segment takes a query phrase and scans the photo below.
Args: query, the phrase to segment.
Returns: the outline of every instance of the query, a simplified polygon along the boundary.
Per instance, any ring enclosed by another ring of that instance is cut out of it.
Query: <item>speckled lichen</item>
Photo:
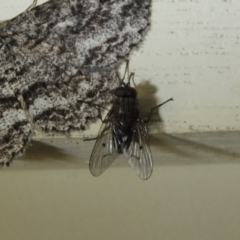
[[[15,155],[23,152],[32,135],[34,126],[44,131],[54,131],[66,133],[72,130],[80,130],[84,128],[87,121],[98,117],[98,111],[88,104],[84,104],[83,101],[102,105],[111,102],[112,96],[111,90],[115,88],[118,82],[117,75],[117,68],[121,60],[127,56],[132,48],[140,42],[142,31],[147,27],[149,14],[149,0],[53,0],[47,2],[21,14],[8,22],[0,31],[0,164],[8,165]]]

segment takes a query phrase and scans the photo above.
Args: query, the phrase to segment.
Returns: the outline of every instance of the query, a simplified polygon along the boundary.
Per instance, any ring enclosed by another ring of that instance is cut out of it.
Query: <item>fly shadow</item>
[[[234,134],[237,134],[233,132],[220,133],[223,135],[220,137],[218,132],[216,133],[192,133],[172,135],[164,133],[161,133],[157,135],[150,135],[150,143],[153,149],[157,151],[153,151],[153,155],[156,155],[156,157],[153,156],[155,165],[166,166],[196,165],[199,164],[215,164],[236,163],[240,163],[240,149],[236,147],[234,141],[228,141],[228,139],[232,139]],[[239,133],[238,139],[240,140]]]
[[[78,168],[88,168],[88,165],[86,163],[86,156],[88,157],[90,153],[91,145],[90,147],[84,142],[80,139],[73,138],[69,138],[63,137],[65,138],[52,138],[54,139],[49,138],[39,139],[32,140],[25,153],[25,154],[14,162],[14,168],[17,169],[21,168],[28,169],[36,169],[40,170],[49,169],[55,169]],[[18,162],[22,162],[18,165]]]
[[[235,143],[240,142],[240,133],[231,132],[213,133],[204,133],[172,134],[167,134],[164,130],[164,122],[161,116],[161,109],[154,109],[150,121],[160,125],[161,133],[150,135],[150,146],[152,150],[153,160],[155,166],[179,166],[205,164],[209,164],[240,163],[240,152],[239,148]],[[37,163],[36,166],[43,166],[39,169],[48,169],[52,168],[56,169],[75,168],[85,169],[88,168],[88,161],[93,147],[94,141],[85,142],[80,139],[69,138],[49,139],[50,138],[42,140],[37,139],[31,142],[33,143],[27,148],[25,155],[21,158],[19,160],[25,163]],[[137,85],[134,83],[136,89],[138,93],[139,109],[144,119],[147,119],[150,109],[155,106],[164,101],[164,99],[160,102],[156,99],[157,87],[152,84],[148,81],[144,81]],[[26,169],[33,169],[36,167],[27,167],[27,164],[26,164]],[[115,167],[121,167],[121,165],[115,165]],[[170,101],[169,105],[175,103]]]
[[[146,80],[139,83],[141,84],[136,85],[134,81],[133,82],[135,88],[138,94],[139,110],[145,121],[148,117],[151,109],[158,105],[166,100],[167,99],[163,99],[162,101],[157,100],[156,95],[157,91],[158,91],[157,87],[150,83],[150,81]],[[167,105],[173,104],[174,103],[170,102],[165,105],[159,108],[160,109],[157,108],[152,112],[150,122],[157,122],[161,124],[159,125],[163,125],[163,120],[160,114],[162,108],[163,108]]]
[[[240,149],[235,147],[233,141],[238,142],[240,141],[240,134],[232,132],[220,133],[204,133],[172,134],[167,134],[164,129],[164,122],[161,116],[161,108],[155,110],[152,114],[150,123],[155,125],[161,133],[157,134],[150,134],[150,145],[152,150],[154,165],[166,166],[181,165],[207,164],[228,163],[240,163]],[[144,119],[147,117],[151,108],[159,104],[158,100],[156,99],[157,87],[150,83],[150,81],[143,81],[137,85],[134,83],[136,89],[138,93],[139,109]],[[170,101],[169,105],[175,103]]]

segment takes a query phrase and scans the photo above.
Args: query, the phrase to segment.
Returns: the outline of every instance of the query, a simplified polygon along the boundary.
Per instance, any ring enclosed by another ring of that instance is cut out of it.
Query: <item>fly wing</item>
[[[142,180],[146,180],[150,177],[152,173],[153,167],[151,152],[150,147],[148,141],[148,134],[147,129],[141,116],[140,115],[133,130],[133,135],[129,147],[126,151],[128,155],[129,159],[128,161],[130,165],[132,168]]]
[[[113,132],[113,125],[112,116],[111,112],[109,112],[104,121],[99,131],[99,133],[94,147],[90,158],[89,169],[93,176],[98,176],[100,175],[111,165],[118,155],[117,148],[117,141],[116,137]]]

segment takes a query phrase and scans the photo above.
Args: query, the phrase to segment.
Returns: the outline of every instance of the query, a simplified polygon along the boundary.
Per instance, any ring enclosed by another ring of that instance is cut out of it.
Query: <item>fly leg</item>
[[[150,121],[153,111],[158,108],[170,101],[173,101],[173,98],[171,98],[162,103],[156,106],[151,109],[147,120],[143,121],[146,123],[148,123]]]
[[[97,108],[99,116],[99,118],[103,124],[104,120],[102,117],[101,110],[101,108],[105,108],[100,105],[89,102],[83,101],[77,101],[79,102],[88,104],[93,107]],[[84,138],[83,141],[88,141],[95,140],[98,138],[96,137],[94,138]]]
[[[100,106],[102,105],[92,103],[90,102],[82,101],[78,100],[78,102],[83,103],[85,103],[93,107],[97,108],[99,114],[99,118],[103,124],[104,121],[102,117],[101,110],[102,109],[104,109],[104,107]]]

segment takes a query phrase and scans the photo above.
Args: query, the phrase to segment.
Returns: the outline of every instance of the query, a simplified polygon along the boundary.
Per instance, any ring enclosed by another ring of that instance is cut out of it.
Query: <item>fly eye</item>
[[[119,87],[117,88],[116,88],[115,92],[114,92],[117,97],[125,97],[126,93],[126,89],[123,87]]]
[[[137,97],[137,93],[135,89],[131,87],[120,87],[116,88],[115,92],[114,92],[117,97],[124,97],[131,98],[135,98]]]

